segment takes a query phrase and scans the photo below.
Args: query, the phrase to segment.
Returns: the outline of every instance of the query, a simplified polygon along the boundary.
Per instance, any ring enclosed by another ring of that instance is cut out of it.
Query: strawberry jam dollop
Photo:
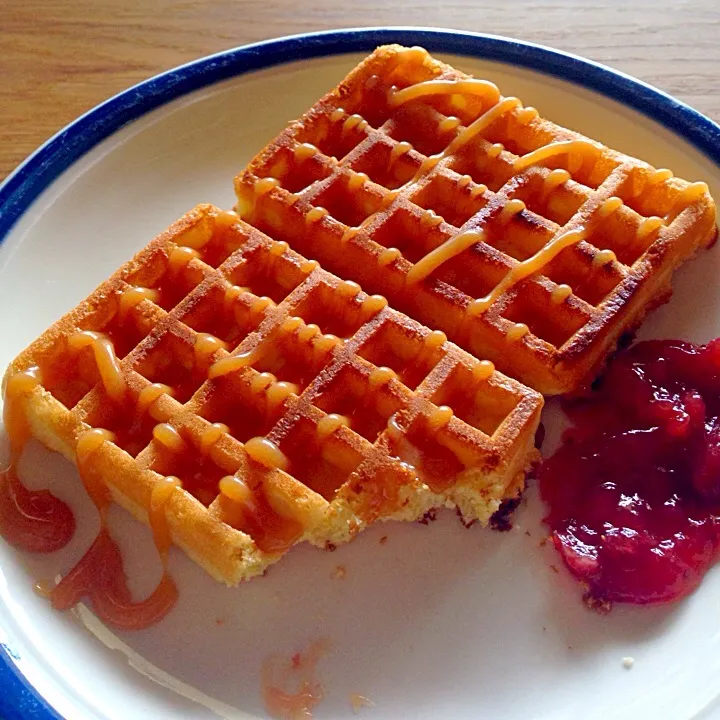
[[[586,602],[595,607],[608,607],[613,601],[642,604],[675,601],[693,592],[720,552],[720,338],[703,346],[677,341],[643,341],[614,358],[593,397],[567,407],[573,426],[565,432],[561,447],[539,470],[540,493],[550,509],[544,521],[551,527],[553,543],[571,574],[587,586]]]

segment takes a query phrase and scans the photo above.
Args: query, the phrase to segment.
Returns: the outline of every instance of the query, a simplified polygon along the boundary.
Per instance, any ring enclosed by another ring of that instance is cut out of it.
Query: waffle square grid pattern
[[[366,295],[355,282],[342,280],[275,240],[213,206],[198,206],[153,242],[16,359],[7,376],[34,368],[41,383],[21,399],[35,436],[76,463],[89,490],[95,482],[109,486],[115,500],[152,526],[153,492],[171,475],[182,487],[167,496],[164,510],[172,540],[218,579],[231,584],[261,573],[293,544],[305,540],[322,547],[348,540],[365,526],[379,519],[415,520],[439,505],[458,508],[465,521],[487,522],[503,501],[515,499],[523,489],[526,470],[536,457],[533,442],[543,397],[449,342],[441,331],[432,331],[390,307],[383,297]],[[85,443],[82,439],[99,432],[101,442]]]
[[[545,394],[581,392],[599,372],[621,335],[636,328],[651,307],[669,297],[672,270],[716,237],[714,204],[704,183],[691,183],[553,124],[485,80],[475,80],[432,58],[422,48],[379,47],[338,86],[266,147],[236,179],[237,213],[201,204],[156,239],[13,361],[5,377],[6,419],[20,418],[13,432],[19,445],[31,435],[77,464],[84,485],[101,509],[111,497],[151,527],[163,559],[170,539],[219,580],[231,584],[258,575],[301,540],[326,548],[346,541],[375,520],[416,520],[438,506],[456,507],[465,522],[486,522],[518,499],[537,454],[533,443]]]
[[[378,48],[335,89],[267,146],[236,179],[237,211],[243,219],[344,278],[359,282],[366,291],[384,294],[392,306],[427,325],[442,330],[455,343],[544,394],[579,392],[589,385],[622,335],[636,329],[649,309],[669,298],[671,271],[716,236],[715,207],[705,182],[689,183],[539,117],[537,111],[514,98],[504,98],[492,83],[472,78],[432,58],[424,49],[390,46]]]

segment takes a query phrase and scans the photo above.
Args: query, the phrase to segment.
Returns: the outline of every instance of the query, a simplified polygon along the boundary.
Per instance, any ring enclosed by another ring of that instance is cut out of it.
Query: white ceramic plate
[[[74,616],[57,614],[31,590],[35,581],[66,572],[91,542],[98,523],[73,468],[62,459],[32,445],[21,463],[21,475],[31,487],[50,487],[76,511],[80,531],[67,548],[49,556],[25,556],[0,543],[0,714],[7,718],[185,718],[265,716],[259,688],[261,661],[273,652],[288,656],[319,638],[328,638],[332,647],[317,669],[327,694],[317,711],[317,718],[351,717],[350,692],[368,696],[376,705],[359,711],[370,720],[417,718],[689,719],[715,717],[720,707],[720,572],[712,571],[696,594],[677,606],[646,609],[617,607],[607,618],[586,611],[574,585],[549,547],[542,548],[541,505],[531,490],[510,534],[463,528],[452,513],[443,513],[431,526],[392,524],[373,528],[333,554],[298,546],[265,577],[235,589],[222,588],[176,550],[169,563],[181,591],[177,608],[155,628],[118,638],[99,632],[109,649]],[[199,202],[233,205],[232,177],[279,130],[331,87],[369,50],[386,41],[422,44],[462,69],[496,81],[503,93],[517,95],[548,117],[692,180],[705,179],[720,198],[720,127],[659,92],[609,70],[553,51],[495,38],[443,32],[399,29],[340,32],[292,38],[237,50],[181,68],[128,91],[78,121],[40,150],[0,190],[0,369],[28,343],[174,219]],[[674,300],[650,317],[641,335],[705,341],[720,334],[720,286],[717,282],[718,248],[678,273]],[[114,508],[110,524],[124,551],[133,591],[149,592],[160,572],[148,530]],[[333,577],[338,564],[347,569],[344,580]],[[626,655],[636,659],[631,671],[621,665]],[[550,407],[545,423],[557,430]]]

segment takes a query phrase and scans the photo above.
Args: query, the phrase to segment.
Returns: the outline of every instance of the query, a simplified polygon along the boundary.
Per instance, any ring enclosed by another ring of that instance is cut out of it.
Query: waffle
[[[623,334],[636,328],[651,307],[669,298],[671,271],[716,236],[714,204],[704,183],[689,183],[546,120],[515,98],[503,98],[494,84],[474,79],[429,56],[422,48],[379,47],[333,90],[269,144],[236,179],[237,211],[244,220],[343,277],[360,283],[367,292],[383,294],[394,307],[430,327],[444,331],[450,340],[474,355],[489,358],[500,370],[545,394],[576,393],[588,387]]]
[[[78,465],[87,488],[108,486],[114,500],[153,527],[153,505],[159,488],[171,539],[216,578],[229,584],[260,574],[292,545],[303,540],[324,547],[346,541],[375,520],[412,520],[439,506],[457,507],[465,520],[486,523],[504,502],[519,496],[528,466],[536,457],[533,442],[543,397],[449,342],[441,331],[431,330],[391,307],[382,297],[366,295],[355,282],[339,279],[292,249],[239,220],[236,215],[204,204],[189,212],[38,339],[11,364],[5,382],[32,369],[39,383],[14,399],[36,438]],[[165,478],[175,476],[182,486],[169,492]]]

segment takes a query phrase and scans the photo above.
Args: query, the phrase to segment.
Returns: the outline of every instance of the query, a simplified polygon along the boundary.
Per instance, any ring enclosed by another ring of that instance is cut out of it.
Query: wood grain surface
[[[445,27],[498,34],[537,42],[585,56],[638,77],[685,101],[720,122],[720,0],[407,0],[0,0],[0,180],[50,135],[99,102],[137,82],[191,59],[246,43],[292,33],[355,26],[419,25]]]

